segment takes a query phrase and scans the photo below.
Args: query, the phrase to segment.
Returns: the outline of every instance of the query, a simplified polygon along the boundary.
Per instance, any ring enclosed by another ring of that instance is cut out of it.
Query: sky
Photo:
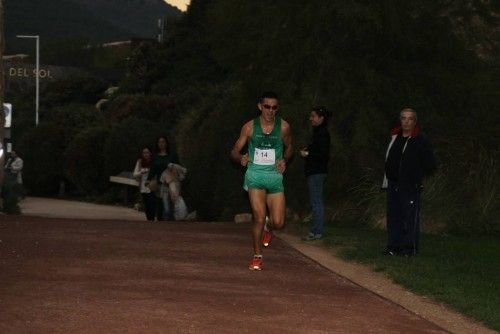
[[[168,3],[172,5],[177,7],[178,8],[182,11],[186,11],[187,7],[188,3],[189,5],[190,0],[164,0]]]

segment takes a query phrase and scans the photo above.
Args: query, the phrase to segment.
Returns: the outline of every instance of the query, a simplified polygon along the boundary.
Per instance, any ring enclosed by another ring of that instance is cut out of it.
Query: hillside
[[[147,37],[154,36],[157,31],[157,19],[166,17],[169,18],[177,18],[181,16],[181,12],[176,8],[166,3],[162,0],[69,0],[88,9],[98,18],[116,27],[124,27],[140,37]]]
[[[112,0],[108,1],[100,0],[91,1],[85,0],[60,0],[42,1],[20,0],[6,0],[5,5],[6,37],[7,43],[7,53],[17,52],[26,48],[26,42],[20,41],[14,37],[19,34],[38,34],[44,40],[63,38],[85,38],[93,42],[101,42],[118,40],[133,37],[154,37],[156,33],[156,23],[158,18],[167,17],[179,17],[182,12],[160,0]]]

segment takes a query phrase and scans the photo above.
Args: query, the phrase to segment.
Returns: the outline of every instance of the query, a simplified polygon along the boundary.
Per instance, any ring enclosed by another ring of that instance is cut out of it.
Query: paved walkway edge
[[[471,319],[454,311],[443,305],[436,302],[429,298],[419,296],[394,283],[383,274],[372,271],[367,267],[360,264],[347,262],[335,256],[334,252],[321,246],[301,241],[299,237],[282,232],[276,235],[282,240],[301,253],[328,269],[342,276],[356,284],[371,291],[376,294],[397,304],[423,318],[453,333],[462,333],[466,334],[473,333],[498,333]]]
[[[130,208],[119,206],[105,205],[86,202],[59,199],[35,197],[28,197],[20,202],[21,214],[27,216],[35,216],[47,218],[79,219],[106,220],[140,220],[145,221],[144,213],[138,211]]]

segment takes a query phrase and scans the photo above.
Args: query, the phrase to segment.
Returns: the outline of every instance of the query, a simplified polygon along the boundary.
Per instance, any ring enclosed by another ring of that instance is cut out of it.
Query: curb
[[[384,275],[380,273],[374,272],[366,266],[356,263],[347,262],[336,256],[333,251],[317,245],[302,242],[299,237],[282,232],[276,234],[279,238],[298,251],[331,271],[372,292],[381,297],[388,300],[452,333],[463,334],[475,333],[498,334],[498,332],[487,328],[480,323],[454,311],[442,304],[440,304],[427,297],[420,296],[413,293],[394,283]]]

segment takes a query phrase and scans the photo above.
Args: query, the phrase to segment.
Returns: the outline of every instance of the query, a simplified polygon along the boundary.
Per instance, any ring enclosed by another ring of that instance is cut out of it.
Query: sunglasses
[[[278,109],[278,105],[273,105],[273,106],[265,104],[261,106],[265,109],[277,110]]]

